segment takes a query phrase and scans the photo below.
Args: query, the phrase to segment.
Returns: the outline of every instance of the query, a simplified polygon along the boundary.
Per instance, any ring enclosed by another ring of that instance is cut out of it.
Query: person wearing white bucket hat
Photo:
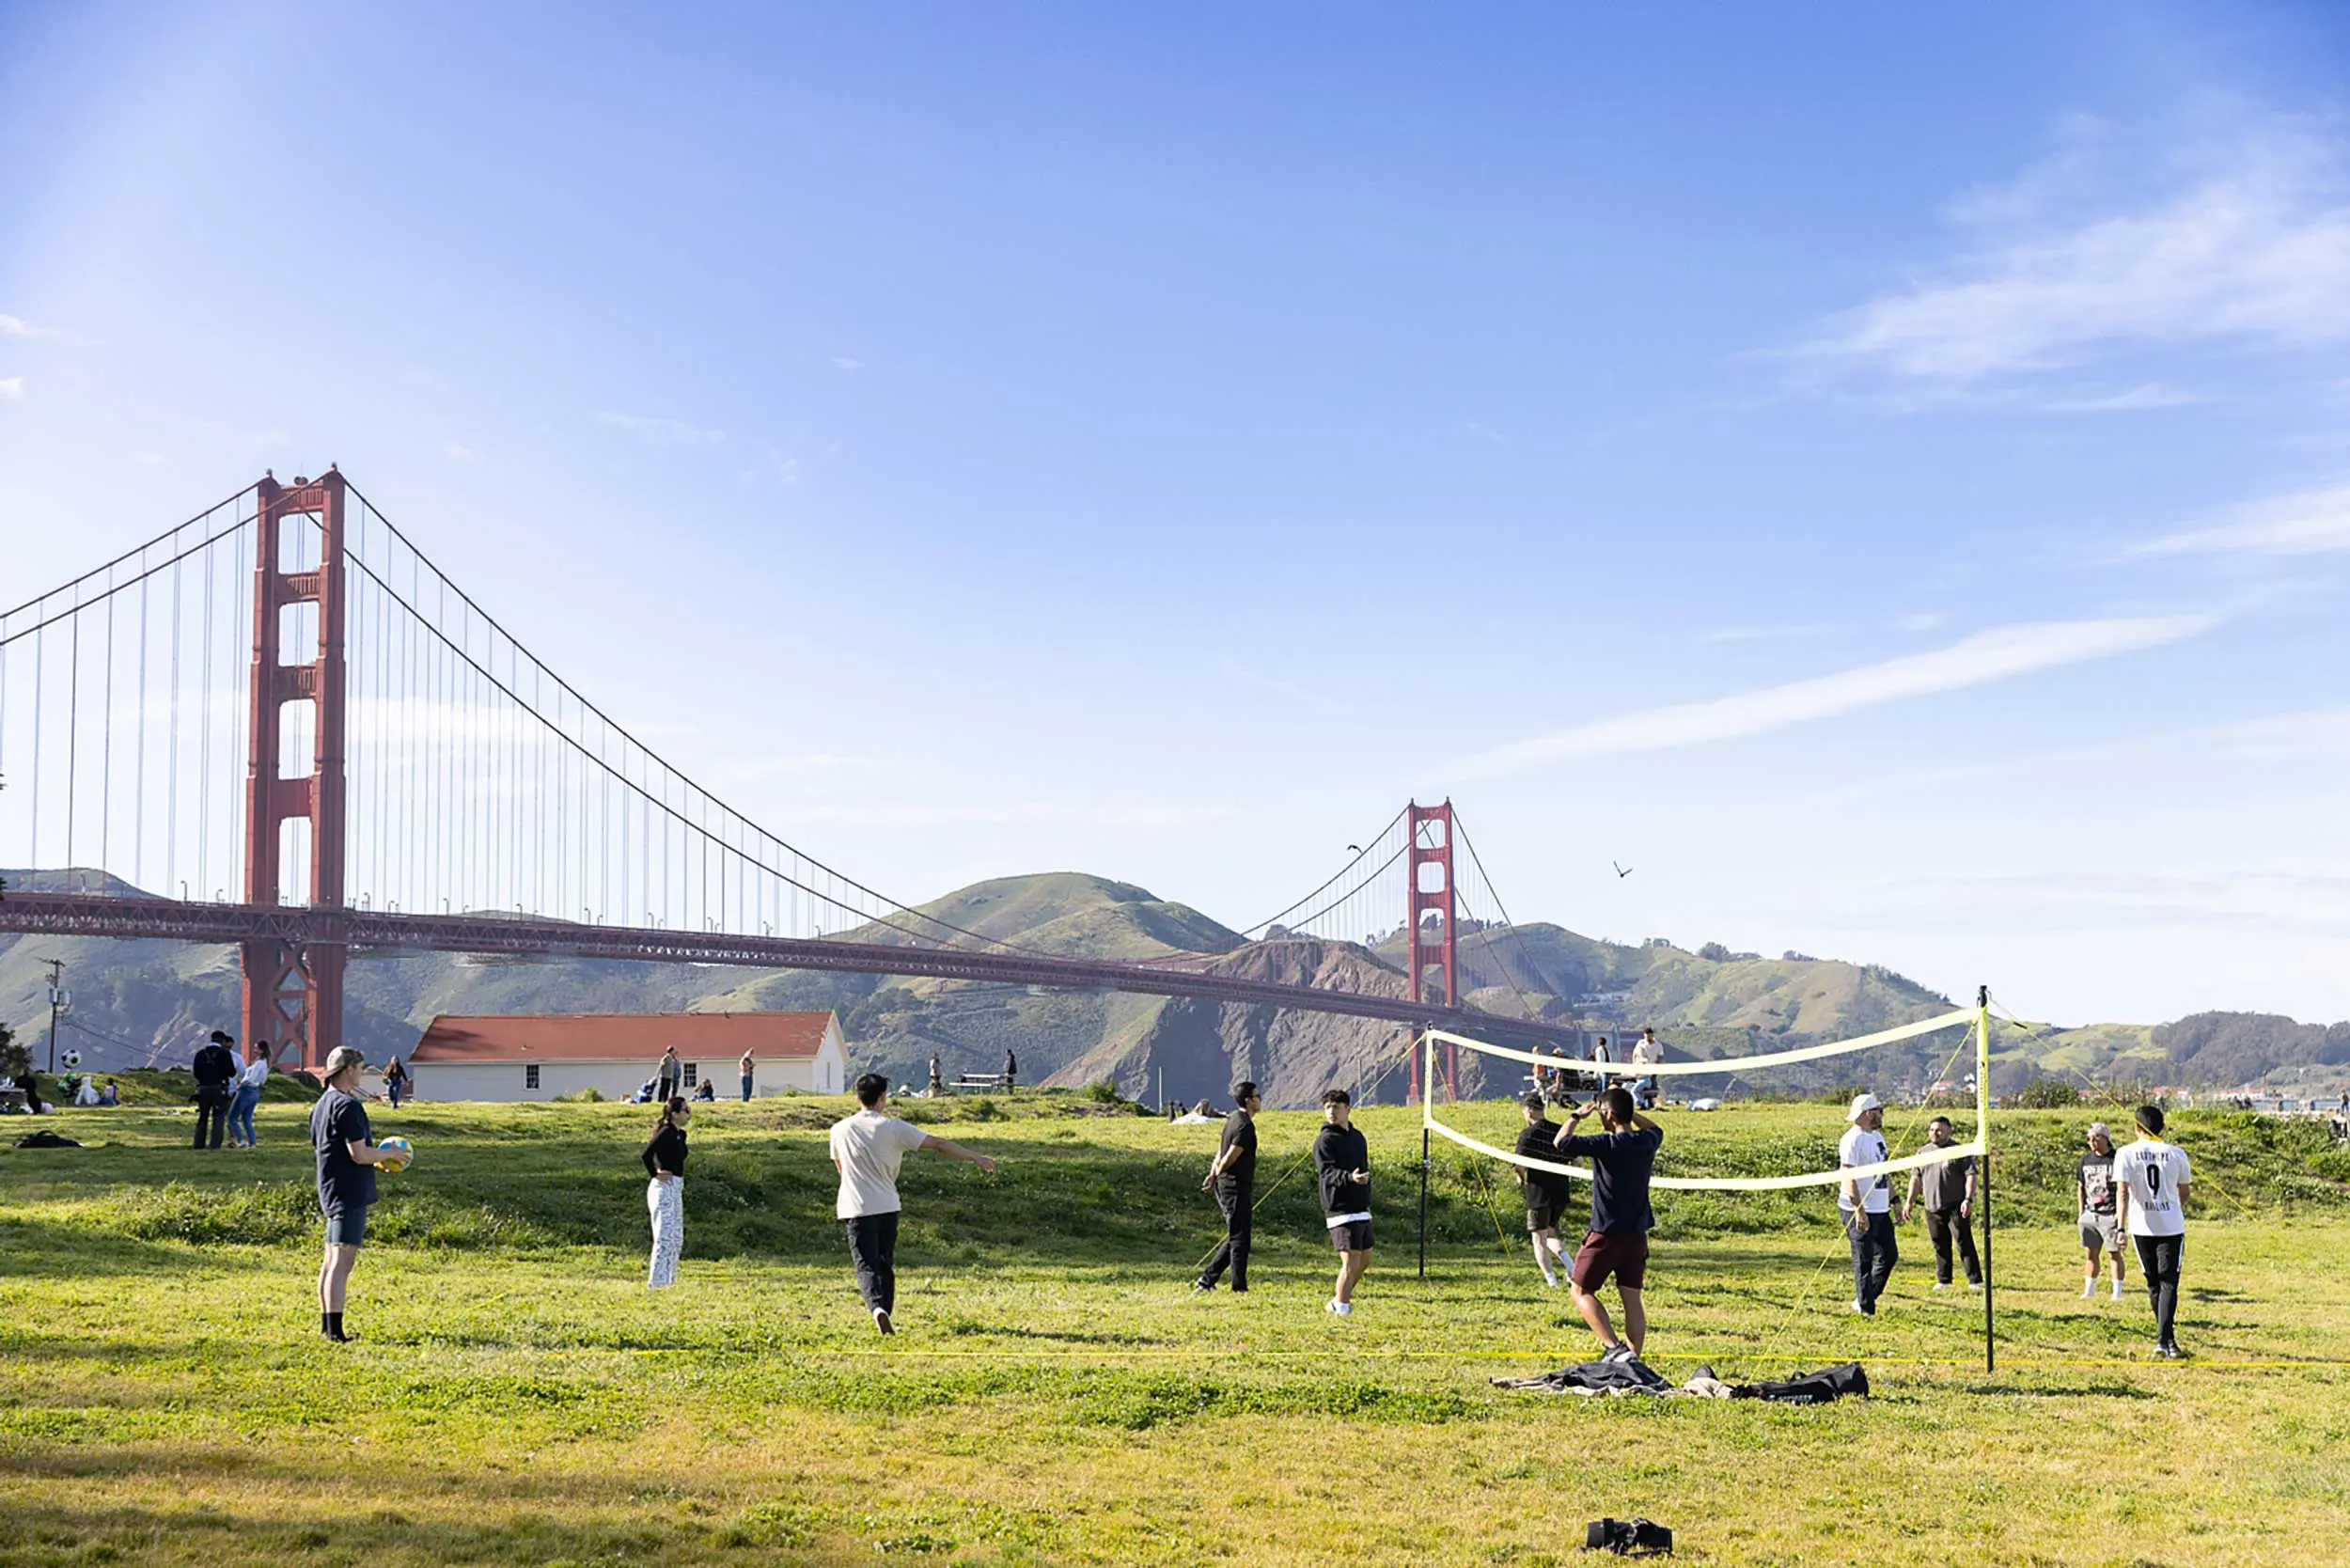
[[[1890,1212],[1890,1178],[1881,1173],[1871,1177],[1846,1177],[1839,1186],[1839,1210],[1850,1242],[1855,1282],[1854,1312],[1872,1316],[1898,1259],[1897,1234]],[[1881,1163],[1888,1157],[1887,1144],[1880,1133],[1884,1103],[1874,1094],[1863,1092],[1854,1099],[1846,1118],[1852,1125],[1840,1143],[1839,1168],[1848,1169]]]

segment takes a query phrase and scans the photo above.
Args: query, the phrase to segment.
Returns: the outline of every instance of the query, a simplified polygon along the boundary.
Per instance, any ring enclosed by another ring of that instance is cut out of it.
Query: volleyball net
[[[1989,1054],[1990,1011],[1987,1002],[1863,1036],[1756,1055],[1675,1062],[1586,1061],[1504,1046],[1441,1030],[1425,1030],[1421,1043],[1424,1085],[1437,1083],[1436,1048],[1439,1043],[1480,1056],[1527,1064],[1530,1069],[1561,1071],[1607,1080],[1740,1075],[1882,1048],[1963,1026],[1970,1029],[1975,1049],[1975,1126],[1973,1138],[1866,1165],[1769,1176],[1653,1176],[1653,1188],[1751,1192],[1833,1185],[1850,1180],[1870,1180],[1963,1157],[1986,1155],[1988,1150],[1991,1074]],[[1485,1141],[1439,1119],[1434,1095],[1422,1097],[1423,1123],[1428,1132],[1480,1153],[1516,1167],[1558,1172],[1585,1182],[1593,1179],[1590,1167],[1530,1157]]]

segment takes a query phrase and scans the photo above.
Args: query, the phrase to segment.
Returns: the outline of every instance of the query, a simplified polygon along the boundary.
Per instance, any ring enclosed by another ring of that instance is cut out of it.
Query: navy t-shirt
[[[1662,1140],[1662,1129],[1637,1129],[1591,1135],[1560,1135],[1554,1144],[1559,1155],[1589,1157],[1593,1167],[1591,1230],[1599,1232],[1647,1232],[1654,1227],[1649,1194],[1654,1161]]]
[[[372,1203],[377,1196],[375,1168],[352,1160],[348,1150],[350,1142],[372,1142],[370,1122],[358,1097],[341,1090],[330,1090],[314,1106],[310,1121],[317,1160],[317,1188],[321,1214],[332,1216]]]
[[[1520,1167],[1528,1206],[1561,1207],[1570,1194],[1570,1179],[1560,1172]],[[1520,1157],[1554,1161],[1560,1157],[1555,1141],[1560,1131],[1559,1125],[1545,1119],[1540,1122],[1521,1129],[1516,1141],[1515,1152]]]

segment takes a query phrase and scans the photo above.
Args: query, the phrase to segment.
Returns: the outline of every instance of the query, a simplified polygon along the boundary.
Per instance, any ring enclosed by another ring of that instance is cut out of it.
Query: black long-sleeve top
[[[665,1124],[644,1147],[641,1156],[650,1177],[656,1177],[664,1171],[682,1177],[687,1160],[687,1137],[685,1132],[673,1124]]]

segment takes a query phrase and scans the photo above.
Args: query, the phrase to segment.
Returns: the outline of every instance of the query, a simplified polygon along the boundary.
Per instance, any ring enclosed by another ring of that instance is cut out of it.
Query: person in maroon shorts
[[[1642,1298],[1648,1252],[1648,1233],[1654,1224],[1649,1195],[1654,1162],[1662,1140],[1662,1127],[1637,1111],[1630,1092],[1620,1085],[1606,1090],[1590,1105],[1575,1109],[1554,1145],[1560,1156],[1590,1158],[1593,1169],[1591,1226],[1571,1266],[1572,1295],[1577,1309],[1604,1346],[1602,1360],[1638,1360],[1645,1341],[1646,1321]],[[1624,1336],[1621,1341],[1596,1292],[1613,1276],[1623,1308]],[[1606,1131],[1593,1135],[1577,1135],[1574,1129],[1596,1106]]]

